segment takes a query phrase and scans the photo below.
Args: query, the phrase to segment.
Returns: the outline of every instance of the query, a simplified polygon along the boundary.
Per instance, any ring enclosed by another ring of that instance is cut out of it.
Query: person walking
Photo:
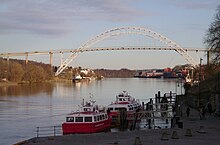
[[[203,119],[205,119],[206,109],[205,111],[205,106],[203,106],[202,109],[202,115]]]
[[[207,107],[209,114],[212,115],[212,106],[210,102],[208,102]]]
[[[190,113],[190,108],[188,106],[186,110],[187,117],[189,117]]]
[[[199,110],[199,115],[201,121],[202,119],[202,107],[200,107]]]

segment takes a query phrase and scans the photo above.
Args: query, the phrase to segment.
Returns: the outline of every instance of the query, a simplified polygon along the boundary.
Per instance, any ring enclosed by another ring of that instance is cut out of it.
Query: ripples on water
[[[161,90],[161,94],[166,93],[170,91],[175,92],[175,91],[180,92],[181,88],[176,86],[176,80],[166,79],[149,79],[127,78],[116,79],[106,79],[98,81],[94,81],[75,84],[71,82],[67,83],[47,83],[41,84],[23,85],[3,87],[0,87],[0,131],[0,143],[5,145],[14,143],[22,140],[31,138],[36,136],[36,126],[52,126],[61,125],[62,122],[65,121],[65,114],[77,109],[78,105],[81,103],[83,98],[88,99],[91,92],[98,105],[107,105],[114,101],[117,94],[125,90],[132,96],[141,101],[147,101],[151,98],[154,98],[154,94]]]

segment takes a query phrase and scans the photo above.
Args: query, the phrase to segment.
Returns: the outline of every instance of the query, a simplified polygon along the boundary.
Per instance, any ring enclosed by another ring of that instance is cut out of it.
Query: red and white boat
[[[140,109],[141,105],[138,100],[137,100],[129,95],[126,91],[123,91],[123,92],[116,96],[116,101],[111,103],[111,104],[107,106],[107,110],[108,110],[113,122],[114,122],[117,117],[118,117],[120,109],[121,110],[125,110],[127,113],[127,117],[130,118],[129,115],[131,115],[139,109]]]
[[[81,107],[81,111],[74,112],[67,115],[66,118],[66,123],[65,121],[62,125],[63,132],[64,136],[66,134],[85,133],[93,133],[105,131],[110,130],[111,120],[111,119],[107,113],[104,109],[102,110],[101,111],[97,105],[95,105],[95,101],[91,100],[84,104],[84,100]]]

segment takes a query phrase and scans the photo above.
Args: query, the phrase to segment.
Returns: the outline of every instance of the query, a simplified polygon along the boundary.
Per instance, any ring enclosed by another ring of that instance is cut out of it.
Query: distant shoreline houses
[[[89,69],[82,69],[74,75],[72,79],[73,82],[77,83],[78,82],[85,81],[89,81],[93,80],[102,79],[102,76],[97,76],[93,70]]]
[[[164,69],[151,69],[139,71],[136,73],[134,77],[143,78],[184,78],[189,74],[189,70],[185,69],[180,70],[176,71],[178,70],[174,70],[171,68],[166,68]]]

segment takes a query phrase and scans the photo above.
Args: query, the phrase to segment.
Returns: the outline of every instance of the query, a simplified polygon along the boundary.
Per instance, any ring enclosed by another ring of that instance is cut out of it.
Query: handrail
[[[62,135],[62,132],[61,125],[56,125],[58,126],[48,126],[40,127],[36,127],[36,137],[49,136],[53,136]]]

